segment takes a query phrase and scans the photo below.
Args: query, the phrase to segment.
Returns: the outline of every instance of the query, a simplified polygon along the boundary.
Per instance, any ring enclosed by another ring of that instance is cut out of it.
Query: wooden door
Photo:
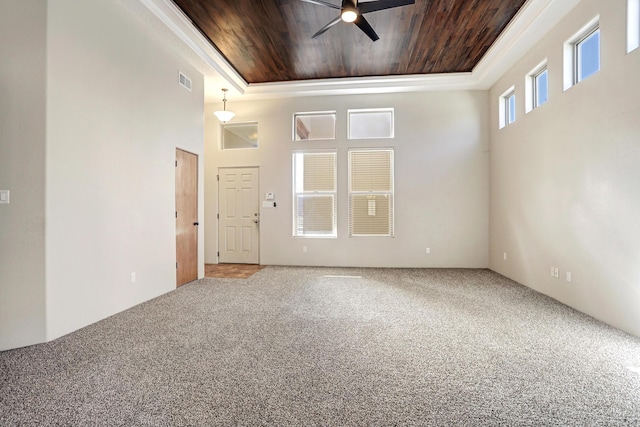
[[[257,167],[249,167],[247,168],[219,168],[219,263],[259,264],[259,171]]]
[[[198,273],[198,205],[197,201],[198,187],[198,156],[176,148],[175,176],[176,182],[176,255],[177,287],[197,279]]]

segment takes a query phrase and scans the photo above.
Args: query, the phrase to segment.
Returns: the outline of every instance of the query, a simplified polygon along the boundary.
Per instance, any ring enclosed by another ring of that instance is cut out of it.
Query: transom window
[[[222,132],[222,150],[237,149],[258,148],[258,126],[257,122],[249,122],[245,123],[226,123],[221,126]]]
[[[336,115],[336,111],[325,111],[323,112],[317,112],[295,113],[293,123],[293,141],[314,140],[330,140],[335,139]]]
[[[349,139],[365,139],[390,138],[394,137],[394,108],[380,108],[378,109],[368,109],[348,110],[348,135]]]

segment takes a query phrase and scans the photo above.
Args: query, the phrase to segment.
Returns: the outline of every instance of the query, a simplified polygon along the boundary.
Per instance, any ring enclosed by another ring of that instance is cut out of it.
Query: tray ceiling
[[[416,0],[415,4],[366,14],[366,18],[381,38],[374,43],[354,25],[341,22],[315,40],[310,36],[338,15],[337,10],[296,0],[172,0],[247,83],[284,82],[351,77],[396,76],[471,72],[524,4],[526,0]],[[326,0],[339,6],[340,0]]]

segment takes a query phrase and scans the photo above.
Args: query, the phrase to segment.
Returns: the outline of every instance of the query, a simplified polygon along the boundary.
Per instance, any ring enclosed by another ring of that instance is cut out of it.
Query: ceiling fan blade
[[[341,9],[341,7],[337,5],[320,0],[303,0],[301,1],[313,4],[326,6],[332,8],[339,10]]]
[[[379,0],[368,2],[358,3],[358,7],[359,13],[363,14],[376,11],[392,8],[414,4],[416,0]]]
[[[357,19],[354,22],[371,40],[375,42],[379,39],[379,37],[371,26],[366,19],[362,15],[358,15]]]
[[[316,38],[321,35],[329,29],[340,22],[342,20],[340,16],[337,17],[337,18],[330,22],[322,28],[315,33],[312,37],[312,38]]]

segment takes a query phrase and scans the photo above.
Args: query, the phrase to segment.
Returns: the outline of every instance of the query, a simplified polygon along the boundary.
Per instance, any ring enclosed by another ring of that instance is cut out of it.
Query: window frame
[[[360,237],[394,237],[395,233],[395,174],[394,167],[395,149],[391,147],[365,148],[356,147],[348,149],[348,215],[349,219],[348,230],[348,236],[357,238]],[[390,186],[389,190],[361,191],[353,191],[353,183],[352,154],[358,152],[379,152],[381,151],[390,152],[390,159],[389,170],[390,174],[389,179]],[[387,234],[362,234],[354,233],[353,197],[354,196],[364,196],[362,195],[373,196],[382,196],[388,198],[389,211],[388,218],[389,225]]]
[[[314,149],[312,150],[292,150],[292,157],[292,237],[297,238],[337,238],[337,149]],[[321,190],[297,191],[298,187],[297,184],[298,172],[296,162],[296,155],[319,155],[322,154],[333,154],[333,191]],[[316,233],[310,233],[306,234],[300,231],[300,226],[298,206],[298,201],[300,196],[307,197],[324,197],[331,196],[333,201],[332,212],[332,230],[330,234]]]

